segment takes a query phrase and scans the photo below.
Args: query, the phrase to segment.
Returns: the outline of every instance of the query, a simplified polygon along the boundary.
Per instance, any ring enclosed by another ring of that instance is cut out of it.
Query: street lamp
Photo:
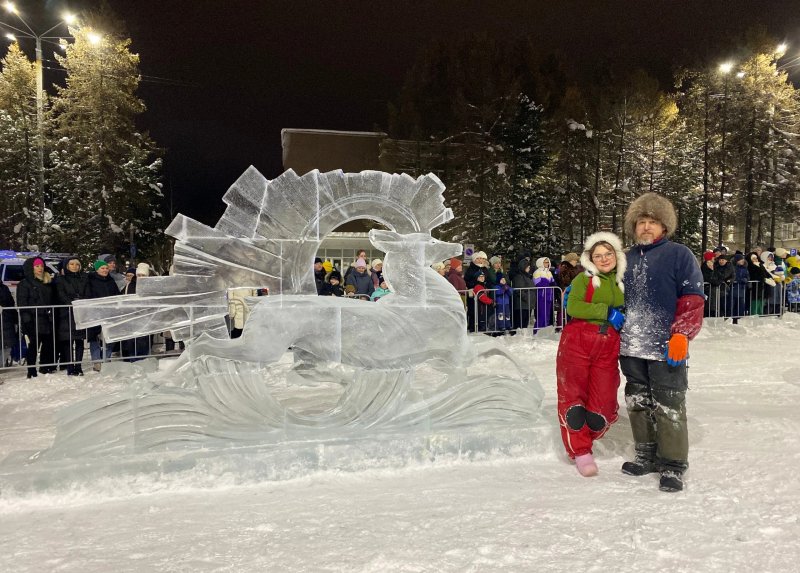
[[[36,94],[37,126],[38,170],[38,184],[41,203],[40,226],[40,234],[43,230],[44,226],[45,196],[44,189],[44,143],[43,112],[44,98],[43,75],[42,41],[57,40],[70,36],[48,36],[48,34],[64,23],[75,23],[76,17],[71,14],[64,14],[61,21],[50,28],[39,34],[34,31],[12,2],[6,1],[3,6],[8,13],[12,14],[24,25],[25,29],[21,29],[0,20],[0,25],[17,33],[6,36],[16,42],[18,37],[34,39],[36,43],[35,54]]]
[[[724,244],[724,209],[725,197],[726,175],[726,156],[725,154],[727,125],[728,83],[729,74],[733,69],[735,63],[729,62],[725,62],[719,66],[719,71],[724,77],[724,88],[722,122],[721,147],[721,174],[720,191],[718,211],[718,245]]]

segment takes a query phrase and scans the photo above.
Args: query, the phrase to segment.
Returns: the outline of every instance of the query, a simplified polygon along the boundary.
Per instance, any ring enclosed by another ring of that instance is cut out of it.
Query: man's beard
[[[639,245],[640,245],[644,246],[653,244],[654,240],[650,237],[646,238],[638,238],[637,240]]]

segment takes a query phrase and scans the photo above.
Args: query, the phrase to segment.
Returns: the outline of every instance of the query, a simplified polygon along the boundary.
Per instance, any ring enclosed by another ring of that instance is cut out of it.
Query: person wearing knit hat
[[[353,294],[364,299],[368,299],[375,289],[371,274],[367,272],[367,264],[365,258],[358,258],[355,263],[355,270],[348,275],[345,280],[345,290],[348,291],[347,287],[354,287]]]
[[[137,277],[149,277],[151,273],[151,268],[149,264],[144,262],[142,262],[137,265],[135,273]]]
[[[796,267],[792,267],[787,274],[786,295],[790,313],[791,312],[800,312],[800,268]]]
[[[710,251],[707,251],[703,253],[703,261],[707,263],[707,262],[711,261],[713,263],[715,256],[714,252]]]
[[[381,283],[384,281],[382,271],[383,267],[383,263],[381,259],[377,258],[372,260],[371,267],[371,276],[375,289],[379,288]]]
[[[93,263],[93,267],[95,271],[99,271],[101,267],[108,267],[108,263],[104,260],[98,259]]]
[[[556,371],[557,375],[558,413],[563,444],[570,458],[575,460],[577,471],[585,477],[597,475],[598,470],[592,451],[593,442],[602,437],[618,417],[617,393],[620,382],[618,363],[620,340],[619,332],[625,319],[622,309],[625,303],[623,281],[626,265],[626,259],[620,239],[612,233],[598,232],[586,238],[580,264],[586,269],[572,281],[566,301],[568,315],[572,318],[563,329],[557,354]]]
[[[477,251],[472,256],[469,265],[464,269],[463,276],[467,289],[473,289],[477,281],[478,272],[483,272],[485,276],[488,265],[488,261],[485,252],[481,251]],[[494,285],[488,282],[484,282],[485,288],[491,289]]]
[[[333,263],[329,260],[325,260],[322,264],[324,269],[326,273],[327,274],[333,271]]]
[[[671,201],[656,193],[645,193],[631,203],[624,218],[626,234],[636,242],[627,254],[627,268],[624,274],[626,309],[626,324],[621,334],[620,367],[626,379],[625,396],[633,436],[636,458],[622,465],[623,473],[638,476],[657,471],[661,473],[659,489],[666,492],[683,490],[683,474],[688,467],[688,432],[685,397],[688,386],[687,360],[689,343],[702,328],[704,303],[703,278],[695,257],[688,248],[669,239],[677,230],[677,216]]]
[[[448,281],[459,293],[459,294],[466,305],[466,295],[467,287],[462,275],[463,269],[461,260],[455,257],[450,259],[450,269],[446,272],[445,277]]]
[[[26,359],[28,366],[27,378],[37,377],[36,365],[38,356],[39,364],[44,364],[39,371],[45,375],[55,371],[54,337],[52,329],[53,323],[49,307],[54,304],[54,295],[51,275],[45,269],[45,261],[39,257],[25,259],[22,266],[23,278],[17,285],[16,302],[19,307],[41,307],[36,309],[23,309],[19,311],[21,335],[27,336],[28,342]]]

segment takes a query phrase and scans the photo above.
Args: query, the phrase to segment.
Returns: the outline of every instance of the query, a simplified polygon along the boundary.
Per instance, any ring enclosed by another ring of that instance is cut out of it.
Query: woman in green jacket
[[[603,435],[618,417],[617,393],[620,382],[618,363],[620,344],[619,332],[624,321],[622,310],[624,299],[622,282],[626,263],[620,239],[612,233],[600,232],[592,235],[586,240],[580,262],[585,270],[572,281],[566,303],[566,310],[571,319],[562,331],[557,358],[558,413],[563,443],[570,458],[574,459],[579,473],[586,477],[597,475],[598,469],[592,455],[592,443]]]

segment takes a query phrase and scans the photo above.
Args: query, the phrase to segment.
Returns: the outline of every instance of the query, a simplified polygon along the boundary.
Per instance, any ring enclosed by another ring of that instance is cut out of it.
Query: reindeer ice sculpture
[[[140,379],[129,392],[87,400],[62,415],[53,447],[40,453],[43,458],[139,453],[166,449],[338,439],[384,434],[401,435],[481,426],[524,427],[537,417],[543,391],[534,377],[525,373],[493,340],[467,335],[465,309],[455,289],[428,265],[461,253],[461,246],[433,239],[430,230],[452,218],[452,212],[443,205],[443,185],[433,174],[418,178],[371,171],[354,174],[313,172],[300,177],[290,170],[270,182],[251,167],[224,196],[228,208],[214,229],[179,215],[166,231],[177,239],[173,276],[142,279],[136,295],[76,303],[75,314],[79,327],[102,324],[108,342],[171,329],[175,338],[187,340],[187,350],[169,370]],[[311,262],[325,236],[343,222],[362,217],[377,219],[393,231],[370,231],[370,242],[385,253],[384,274],[393,292],[374,303],[316,295]],[[335,372],[343,391],[334,403],[306,410],[288,407],[276,397],[271,384],[281,372],[283,386],[293,381],[312,382],[322,371]],[[269,286],[270,296],[250,300],[254,304],[240,339],[230,340],[224,325],[226,288]],[[293,379],[280,368],[288,348],[311,359],[314,367]],[[494,354],[505,358],[507,375],[470,374],[473,363]]]

